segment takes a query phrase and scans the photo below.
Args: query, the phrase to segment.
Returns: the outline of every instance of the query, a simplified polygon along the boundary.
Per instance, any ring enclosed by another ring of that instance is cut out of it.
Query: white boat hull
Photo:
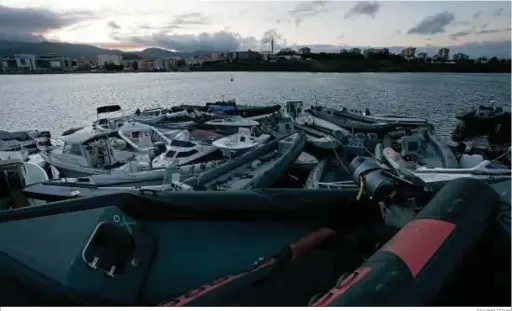
[[[228,156],[234,153],[238,153],[247,151],[266,142],[270,140],[271,136],[266,134],[262,135],[258,137],[247,137],[245,144],[237,141],[239,134],[237,133],[232,135],[222,138],[213,142],[212,145],[220,150],[225,155],[223,156]]]

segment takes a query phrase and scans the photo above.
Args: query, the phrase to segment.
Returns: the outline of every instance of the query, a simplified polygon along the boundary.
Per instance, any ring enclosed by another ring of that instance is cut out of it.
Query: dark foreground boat
[[[31,208],[13,210],[0,214],[0,283],[4,289],[0,294],[0,303],[5,306],[119,305],[224,306],[379,305],[501,305],[507,297],[510,303],[510,278],[501,280],[494,277],[507,271],[493,271],[494,267],[506,267],[500,260],[508,260],[508,276],[510,272],[510,234],[494,226],[501,205],[497,192],[476,179],[459,179],[446,186],[415,218],[375,253],[377,245],[383,245],[397,231],[384,226],[376,201],[404,202],[404,186],[375,180],[378,175],[375,169],[354,177],[364,179],[363,190],[373,201],[364,196],[357,201],[358,189],[324,190],[271,190],[220,192],[181,192],[147,195],[116,194],[63,201]],[[510,204],[502,215],[510,220]]]
[[[367,202],[355,202],[355,191],[346,192],[318,191],[309,192],[311,197],[276,191],[262,189],[262,192],[240,192],[176,193],[176,197],[140,196],[125,194],[117,194],[58,202],[36,207],[10,211],[0,215],[0,283],[4,289],[0,295],[0,303],[4,306],[15,305],[34,306],[53,305],[156,305],[173,299],[220,276],[235,273],[283,251],[282,263],[285,264],[303,252],[321,246],[314,264],[322,268],[323,285],[306,294],[311,295],[334,281],[338,273],[355,268],[362,260],[360,253],[371,252],[375,239],[365,237],[368,231],[375,234],[374,220],[378,209]],[[341,232],[355,231],[352,235],[345,238],[337,237],[338,224]],[[305,236],[310,236],[305,242],[293,243]],[[308,298],[302,295],[300,303],[305,304]],[[354,231],[356,226],[371,229]],[[244,278],[240,286],[248,281]]]
[[[335,286],[325,294],[316,297],[313,306],[433,306],[453,303],[453,296],[462,293],[455,305],[501,305],[505,300],[498,301],[486,300],[481,296],[475,302],[469,293],[473,292],[476,296],[488,294],[496,300],[497,296],[488,288],[500,282],[490,272],[478,273],[475,269],[475,262],[489,269],[493,266],[494,255],[500,252],[487,246],[494,230],[498,227],[495,222],[496,217],[500,212],[500,206],[505,205],[496,191],[474,179],[459,179],[453,181],[441,190],[417,216],[403,228],[388,242],[351,274],[341,276]],[[477,279],[485,279],[485,283],[473,281],[468,284],[459,283],[457,280],[468,278],[468,274]],[[508,303],[510,303],[510,277],[508,284],[500,284],[502,289],[508,287]],[[508,205],[508,216],[510,222],[510,205]],[[507,255],[510,263],[510,248]],[[489,253],[479,253],[479,251],[489,251]],[[506,247],[505,243],[498,247]],[[510,276],[510,267],[507,275]]]

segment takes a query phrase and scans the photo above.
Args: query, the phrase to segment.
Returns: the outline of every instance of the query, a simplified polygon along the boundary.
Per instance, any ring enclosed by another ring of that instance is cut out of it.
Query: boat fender
[[[445,290],[474,249],[476,244],[482,239],[485,231],[492,223],[493,217],[500,206],[500,198],[490,186],[479,180],[471,178],[460,178],[450,182],[433,198],[419,214],[355,271],[343,279],[325,295],[319,297],[311,305],[316,306],[415,306],[436,305],[436,300]]]

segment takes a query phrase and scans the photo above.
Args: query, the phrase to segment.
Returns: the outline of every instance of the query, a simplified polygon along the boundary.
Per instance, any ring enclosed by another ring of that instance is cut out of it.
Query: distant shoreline
[[[473,71],[463,70],[384,70],[359,70],[361,71],[352,70],[339,71],[329,70],[253,70],[229,68],[223,69],[196,69],[180,71],[171,71],[173,70],[165,71],[67,71],[45,72],[0,72],[0,75],[52,75],[75,74],[126,74],[149,73],[183,73],[206,72],[272,72],[295,73],[355,73],[353,74],[360,73],[463,73],[486,74],[511,74],[512,72],[511,68],[509,66],[508,70],[482,70],[478,71],[474,70]]]
[[[362,60],[329,60],[281,60],[273,62],[254,60],[219,61],[205,62],[199,65],[186,65],[170,66],[165,69],[159,69],[145,68],[140,70],[136,67],[111,66],[110,68],[81,68],[73,70],[65,70],[61,69],[53,70],[18,72],[2,72],[1,74],[68,74],[121,73],[156,72],[299,72],[322,73],[355,73],[372,72],[393,73],[404,72],[411,73],[415,72],[422,73],[440,73],[444,72],[461,73],[512,73],[510,60],[498,60],[486,62],[476,62],[472,60],[467,60],[456,62],[439,62],[407,61],[400,59],[400,61],[366,59]]]

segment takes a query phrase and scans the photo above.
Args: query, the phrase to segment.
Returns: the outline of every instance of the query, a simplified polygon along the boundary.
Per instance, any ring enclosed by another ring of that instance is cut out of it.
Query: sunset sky
[[[317,1],[206,1],[178,0],[96,0],[80,1],[58,0],[0,0],[0,40],[31,41],[48,40],[99,45],[103,47],[129,50],[155,46],[179,51],[210,50],[240,50],[244,49],[269,50],[269,38],[274,37],[279,46],[310,45],[314,50],[335,51],[342,47],[358,46],[391,47],[414,46],[434,49],[441,46],[458,47],[470,54],[481,54],[485,51],[510,54],[511,24],[511,1],[490,2],[462,1],[397,2],[381,1],[377,2]]]

